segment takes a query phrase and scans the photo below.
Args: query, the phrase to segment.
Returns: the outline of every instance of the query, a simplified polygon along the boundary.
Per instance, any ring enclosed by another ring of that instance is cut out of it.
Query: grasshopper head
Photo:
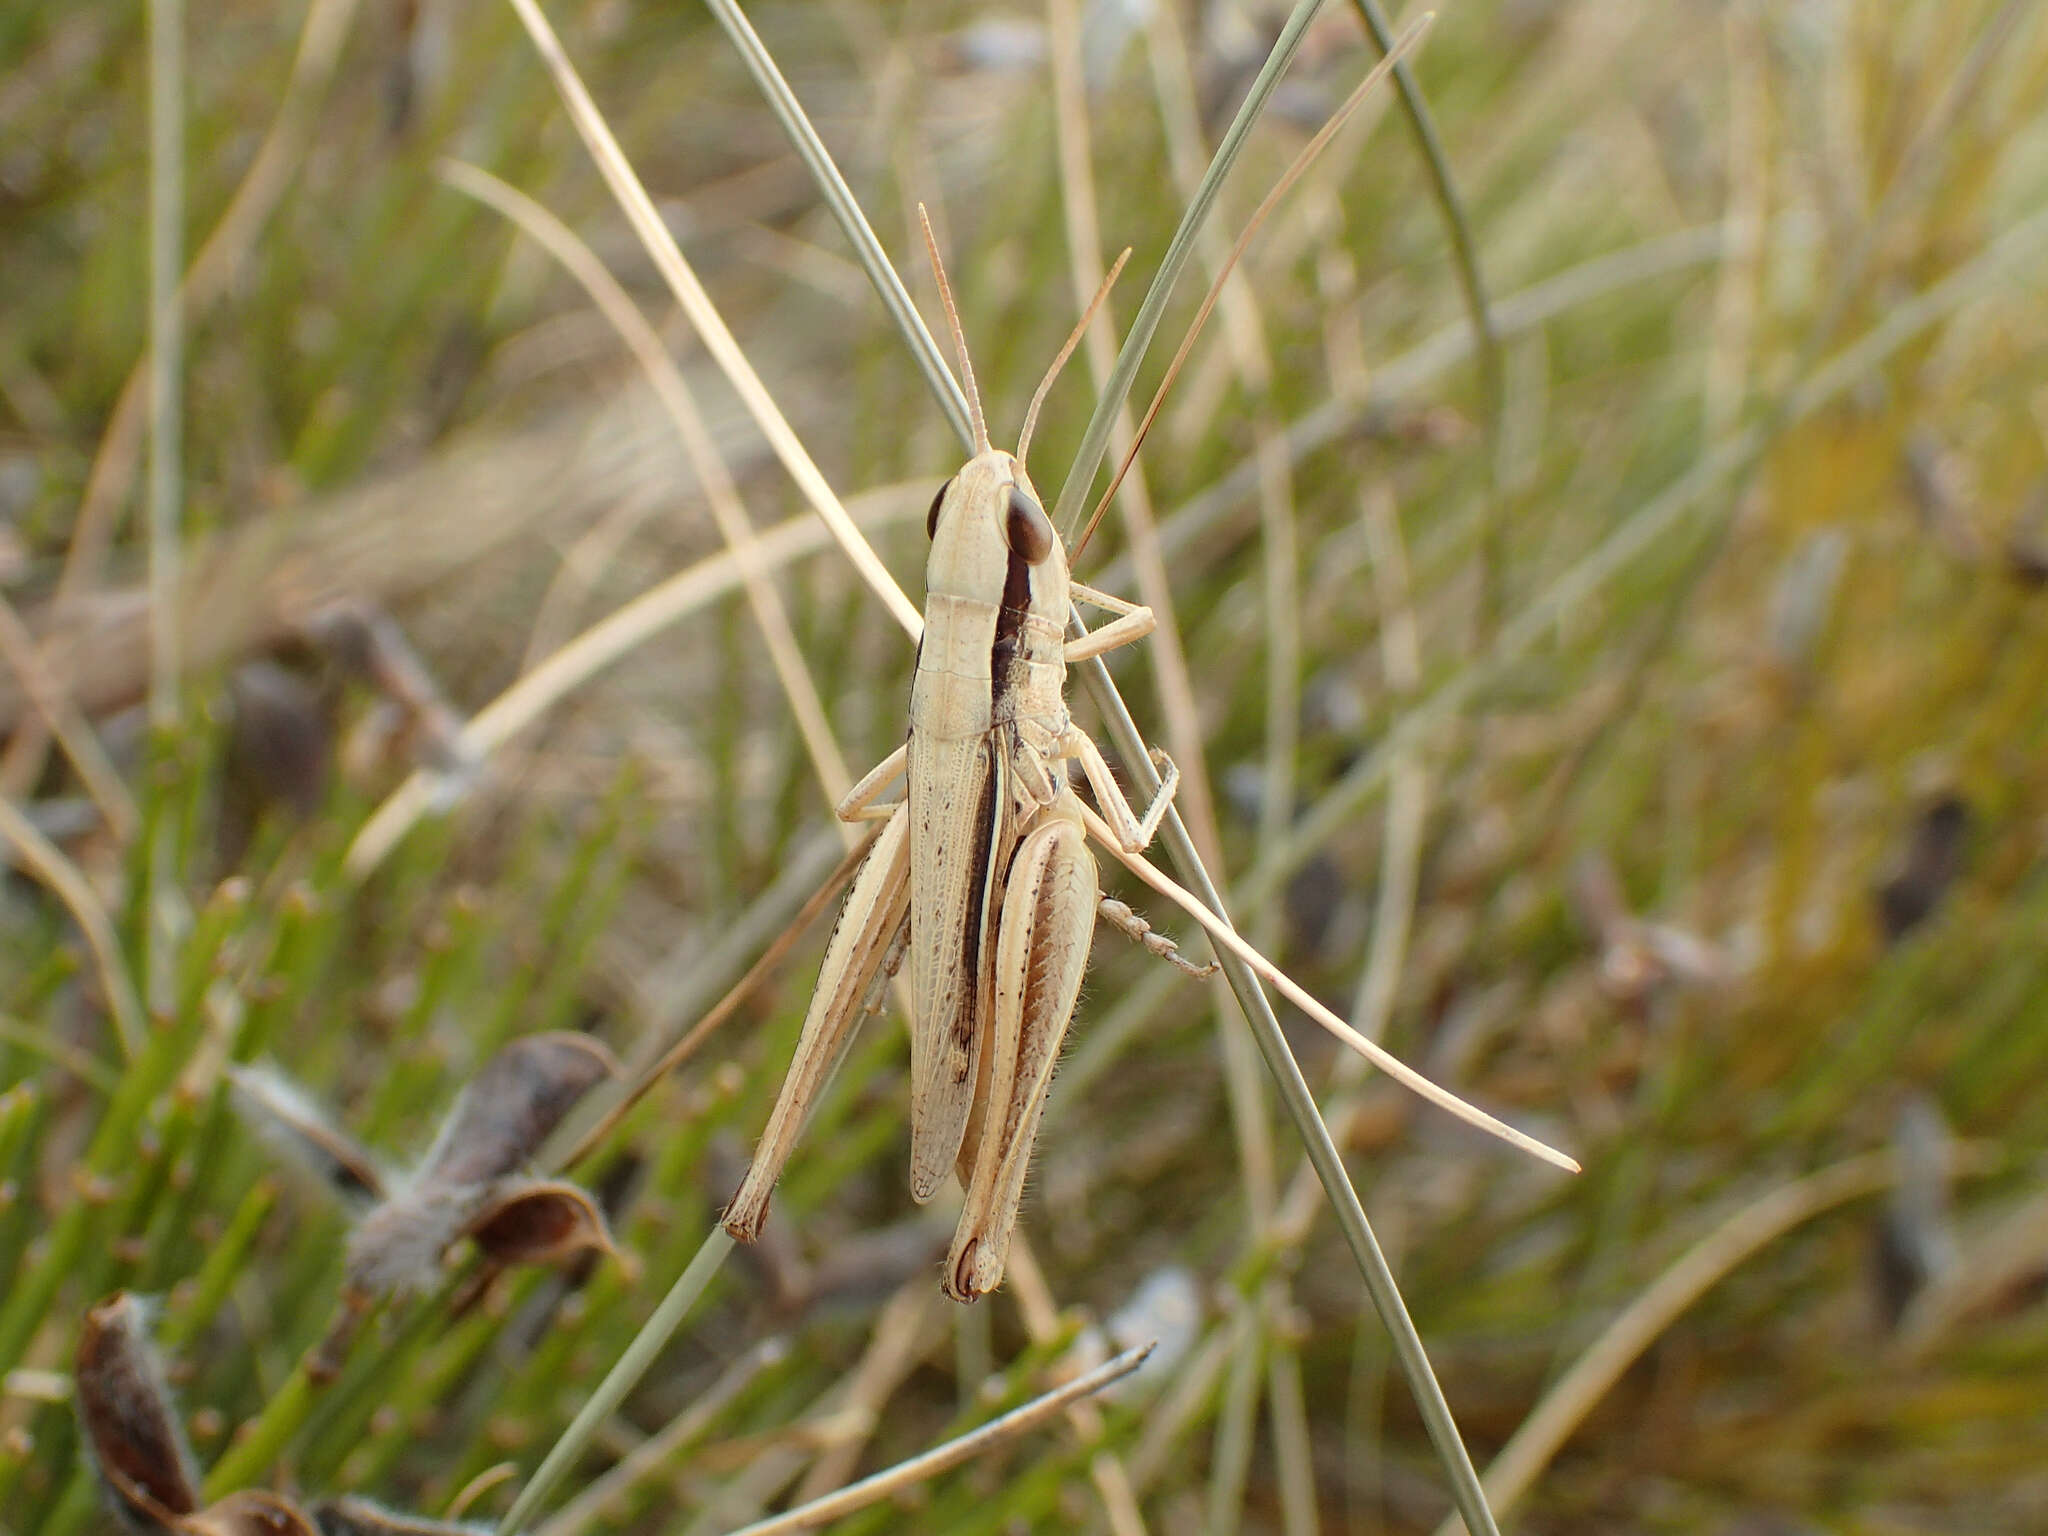
[[[1007,451],[991,448],[974,455],[933,497],[926,524],[933,548],[928,563],[928,576],[979,569],[1006,570],[1012,557],[1034,570],[1057,558],[1064,565],[1064,549],[1021,462]]]

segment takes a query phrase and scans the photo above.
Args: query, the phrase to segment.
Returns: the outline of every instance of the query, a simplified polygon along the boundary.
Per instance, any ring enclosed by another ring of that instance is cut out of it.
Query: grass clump
[[[1115,672],[1134,715],[1186,771],[1189,831],[1248,933],[1404,1056],[1576,1154],[1587,1173],[1565,1185],[1415,1113],[1304,1030],[1293,1038],[1478,1462],[1524,1527],[2038,1529],[2038,1225],[2042,608],[2048,33],[2023,6],[1668,9],[1566,0],[1446,10],[1413,67],[1461,191],[1500,346],[1496,401],[1428,173],[1388,100],[1368,104],[1256,241],[1076,575],[1172,614]],[[147,333],[142,12],[44,10],[0,24],[0,287],[0,716],[11,872],[0,926],[0,1529],[59,1536],[100,1520],[74,1399],[82,1322],[117,1293],[153,1294],[170,1393],[214,1505],[241,1490],[496,1518],[695,1254],[787,1062],[824,934],[812,923],[693,1053],[568,1168],[577,1117],[520,1175],[574,1177],[633,1261],[486,1272],[470,1248],[365,1321],[331,1381],[306,1370],[343,1291],[348,1223],[235,1114],[234,1080],[270,1058],[370,1147],[423,1158],[452,1099],[513,1041],[575,1029],[644,1069],[770,947],[837,862],[820,741],[858,771],[899,740],[910,653],[680,326],[506,7],[396,13],[320,0],[289,16],[233,5],[187,36],[185,410],[175,726],[134,717],[151,684],[137,368]],[[728,1263],[567,1473],[559,1498],[593,1530],[723,1530],[921,1451],[1040,1391],[1081,1332],[1173,1267],[1193,1273],[1199,1316],[1183,1350],[916,1494],[933,1529],[1431,1529],[1443,1484],[1313,1178],[1191,985],[1102,943],[1052,1102],[1009,1287],[969,1314],[936,1301],[934,1232],[903,1195],[903,1048],[890,1028],[865,1033],[788,1171],[766,1249]],[[1013,422],[1093,282],[1088,242],[1136,252],[1112,310],[1128,315],[1274,25],[1260,7],[1166,8],[1134,28],[1058,5],[997,21],[973,8],[750,12],[915,295],[914,204],[934,210],[992,420]],[[596,6],[552,17],[624,150],[794,432],[914,597],[922,509],[957,459],[947,422],[709,13]],[[437,169],[453,157],[520,189],[584,241],[667,347],[704,435],[682,452],[672,404],[557,263]],[[1218,205],[1222,240],[1376,55],[1353,13],[1327,7]],[[344,598],[392,617],[449,715],[338,653],[310,619]],[[641,600],[632,625],[517,720],[486,707],[583,630]],[[1091,405],[1070,382],[1048,404],[1035,462],[1070,459]],[[1161,328],[1176,337],[1219,253],[1199,242]],[[760,570],[726,555],[728,495],[770,550]],[[367,858],[363,831],[408,780],[411,807]],[[801,669],[820,705],[801,730],[785,698]]]

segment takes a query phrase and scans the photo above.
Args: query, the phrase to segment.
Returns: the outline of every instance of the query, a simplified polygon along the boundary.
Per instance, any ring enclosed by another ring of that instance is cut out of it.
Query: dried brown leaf
[[[585,1093],[619,1069],[613,1055],[590,1036],[573,1032],[547,1032],[515,1040],[486,1062],[456,1103],[424,1165],[420,1183],[450,1187],[481,1187],[520,1169]]]
[[[117,1293],[87,1311],[75,1358],[74,1377],[77,1414],[95,1466],[131,1527],[150,1532],[169,1530],[177,1518],[199,1509],[197,1470],[170,1398],[162,1366],[149,1337],[147,1306],[131,1294]]]
[[[492,1528],[487,1525],[470,1522],[438,1520],[387,1509],[370,1501],[352,1497],[321,1500],[313,1509],[313,1517],[323,1536],[479,1536]]]
[[[345,1199],[358,1204],[383,1198],[386,1180],[368,1151],[329,1121],[318,1105],[290,1079],[266,1063],[230,1068],[235,1104],[266,1142]]]
[[[499,1265],[554,1264],[587,1251],[617,1252],[603,1217],[593,1199],[578,1186],[557,1180],[509,1184],[498,1191],[473,1219],[466,1231],[490,1260]]]
[[[177,1527],[182,1536],[319,1536],[312,1522],[292,1501],[275,1494],[254,1490],[244,1490],[233,1494],[199,1513],[180,1520]]]

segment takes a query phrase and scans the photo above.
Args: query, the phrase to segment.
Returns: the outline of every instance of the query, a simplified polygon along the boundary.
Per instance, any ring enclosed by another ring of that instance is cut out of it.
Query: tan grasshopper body
[[[956,1168],[968,1193],[945,1279],[947,1293],[969,1300],[998,1284],[1053,1066],[1075,1005],[1100,904],[1099,876],[1065,766],[1076,759],[1127,849],[1143,848],[1173,792],[1173,768],[1150,816],[1138,821],[1091,740],[1071,723],[1064,699],[1067,662],[1142,637],[1153,625],[1151,612],[1071,584],[1064,551],[1018,459],[984,448],[933,499],[924,632],[913,681],[908,742],[856,785],[838,810],[847,820],[887,816],[887,825],[857,876],[827,954],[791,1072],[750,1172],[724,1219],[743,1241],[757,1234],[770,1190],[809,1106],[849,1042],[862,1005],[884,978],[891,950],[907,928],[912,1018],[912,1197],[923,1203]],[[1063,622],[1075,595],[1119,614],[1109,626],[1069,643]],[[902,773],[904,799],[877,805],[878,793]]]
[[[912,1197],[925,1203],[956,1170],[967,1193],[942,1282],[948,1295],[969,1302],[999,1284],[1054,1066],[1076,1004],[1098,914],[1193,974],[1206,975],[1120,902],[1102,899],[1091,835],[1317,1021],[1416,1092],[1532,1153],[1573,1169],[1571,1160],[1454,1097],[1355,1032],[1239,938],[1224,920],[1135,856],[1149,845],[1178,785],[1175,766],[1155,748],[1162,784],[1142,819],[1134,812],[1093,740],[1072,722],[1064,702],[1067,666],[1150,634],[1153,612],[1071,581],[1066,552],[1022,465],[1040,399],[1081,333],[1077,328],[1033,398],[1015,456],[990,446],[943,270],[937,273],[958,348],[978,451],[932,499],[926,602],[906,742],[853,787],[837,809],[844,820],[886,819],[852,883],[770,1123],[722,1223],[741,1242],[758,1236],[777,1177],[859,1022],[907,951],[910,965]],[[1102,628],[1067,638],[1072,601],[1115,614]],[[1098,810],[1089,810],[1070,784],[1069,764],[1079,764]],[[880,793],[900,775],[905,795],[884,804]]]
[[[1016,456],[989,445],[963,343],[960,351],[979,450],[932,499],[924,624],[912,688],[907,742],[852,789],[837,810],[844,819],[887,819],[854,881],[824,961],[792,1066],[746,1179],[723,1217],[726,1228],[743,1242],[757,1236],[774,1183],[808,1112],[852,1038],[854,1023],[907,948],[910,965],[913,1197],[922,1204],[957,1170],[967,1195],[943,1283],[949,1295],[969,1301],[999,1284],[1052,1071],[1075,1006],[1098,912],[1175,961],[1174,947],[1118,903],[1103,902],[1081,803],[1068,785],[1067,762],[1078,761],[1114,835],[1129,852],[1145,848],[1171,799],[1178,775],[1161,753],[1162,787],[1144,821],[1137,819],[1091,738],[1072,724],[1065,701],[1067,663],[1140,638],[1154,627],[1151,611],[1071,583],[1065,551],[1021,462],[1039,402],[1034,398]],[[1074,598],[1117,615],[1106,627],[1069,642],[1064,631]],[[901,774],[904,798],[877,804],[880,792]]]

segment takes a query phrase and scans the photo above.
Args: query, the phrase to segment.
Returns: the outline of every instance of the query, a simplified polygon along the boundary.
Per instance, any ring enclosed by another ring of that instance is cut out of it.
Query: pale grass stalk
[[[1149,639],[1166,742],[1183,775],[1177,803],[1204,864],[1221,865],[1221,846],[1200,718],[1142,462],[1134,462],[1118,493],[1141,602],[1152,609],[1158,625]],[[1080,58],[1080,30],[1074,0],[1048,0],[1047,9],[1062,201],[1067,226],[1070,279],[1079,305],[1086,305],[1105,273],[1092,159],[1091,132]],[[1253,1041],[1228,1023],[1218,985],[1215,1037],[1227,1095],[1249,1222],[1272,1207],[1275,1184],[1272,1134]],[[1084,336],[1087,359],[1098,394],[1107,388],[1116,361],[1107,301]],[[1127,403],[1121,403],[1110,440],[1120,463],[1131,452],[1137,432]]]
[[[1795,377],[1808,372],[1831,343],[1859,298],[1894,220],[1939,181],[1954,130],[1979,100],[1984,82],[2015,27],[2037,8],[2029,0],[2006,0],[1979,34],[1933,108],[1915,127],[1913,136],[1896,160],[1896,169],[1879,202],[1866,219],[1855,244],[1829,274],[1830,302],[1805,342]]]
[[[947,1330],[943,1298],[931,1284],[918,1277],[902,1282],[875,1313],[858,1360],[804,1410],[775,1427],[735,1437],[706,1448],[698,1458],[698,1472],[741,1468],[735,1483],[701,1502],[691,1530],[727,1530],[736,1522],[760,1518],[761,1510],[808,1464],[811,1473],[845,1447],[854,1447],[854,1461],[878,1426],[880,1411],[911,1371],[935,1355]],[[821,1496],[843,1486],[844,1474],[825,1482],[807,1475],[804,1483]],[[811,1497],[800,1490],[791,1496],[801,1500]]]
[[[178,604],[181,570],[184,327],[178,277],[183,269],[185,206],[185,0],[148,0],[147,13],[149,72],[148,322],[147,567],[149,658],[147,715],[152,735],[162,742],[179,724],[181,659]],[[173,1003],[177,945],[185,926],[184,904],[176,864],[177,826],[167,815],[156,825],[146,859],[143,986],[151,1007],[166,1012]]]
[[[12,847],[18,861],[56,895],[77,922],[96,960],[118,1041],[126,1058],[132,1062],[143,1047],[147,1026],[137,989],[129,976],[111,920],[83,873],[65,854],[26,818],[10,797],[0,796],[0,836]]]
[[[799,489],[823,520],[855,568],[913,640],[922,635],[922,616],[866,541],[774,401],[680,251],[535,0],[510,0],[561,94],[574,125],[642,243],[716,363],[725,374]]]
[[[1158,625],[1148,642],[1167,744],[1182,773],[1178,805],[1205,863],[1220,864],[1221,847],[1199,713],[1165,563],[1160,554],[1147,478],[1142,463],[1134,465],[1119,498],[1139,600],[1153,610]],[[1107,272],[1092,164],[1091,131],[1080,59],[1080,30],[1075,0],[1046,0],[1054,116],[1071,290],[1076,307],[1086,306]],[[1098,395],[1108,386],[1116,359],[1111,303],[1106,300],[1084,336],[1085,358]],[[1136,431],[1127,402],[1119,406],[1110,439],[1119,461],[1128,452]],[[1226,1053],[1227,1070],[1239,1070]]]
[[[1367,1038],[1383,1039],[1397,996],[1412,923],[1427,810],[1427,778],[1420,751],[1410,751],[1392,766],[1389,804],[1383,836],[1382,860],[1373,935],[1352,1012],[1354,1023]],[[1381,669],[1390,693],[1397,698],[1412,698],[1422,685],[1422,656],[1406,550],[1391,485],[1382,478],[1366,488],[1363,511],[1381,620]],[[1351,1065],[1345,1061],[1337,1068],[1340,1077]]]
[[[1342,1160],[1255,969],[1239,951],[1243,944],[1229,928],[1222,897],[1187,836],[1184,826],[1169,804],[1160,835],[1176,866],[1199,888],[1193,899],[1203,904],[1198,920],[1214,934],[1219,927],[1227,937],[1217,959],[1254,1035],[1265,1064],[1330,1199],[1339,1230],[1411,1388],[1423,1425],[1449,1481],[1452,1499],[1474,1528],[1489,1535],[1497,1531],[1473,1466],[1420,1337]],[[1102,712],[1110,739],[1125,759],[1141,795],[1157,794],[1159,786],[1142,736],[1097,656],[1082,664],[1081,678]],[[1164,880],[1147,866],[1143,877]]]
[[[1232,1334],[1228,1327],[1213,1327],[1151,1410],[1129,1459],[1135,1489],[1141,1494],[1155,1485],[1168,1469],[1183,1436],[1212,1399],[1230,1360]]]
[[[683,1529],[683,1536],[710,1536],[753,1518],[801,1472],[834,1447],[873,1432],[873,1413],[852,1404],[863,1375],[900,1380],[913,1363],[930,1357],[942,1335],[941,1298],[927,1278],[919,1276],[901,1284],[877,1313],[858,1361],[799,1414],[776,1428],[720,1442],[699,1452],[693,1470],[698,1476],[738,1468],[738,1476],[700,1501],[695,1515]]]
[[[444,1518],[451,1521],[460,1521],[482,1496],[517,1475],[517,1466],[514,1462],[502,1461],[481,1471],[461,1488],[450,1501],[444,1513]]]
[[[1397,997],[1412,926],[1428,807],[1428,776],[1420,748],[1403,752],[1391,765],[1374,922],[1367,957],[1351,1011],[1352,1023],[1366,1039],[1382,1040]],[[1361,497],[1380,618],[1381,666],[1389,692],[1397,698],[1412,697],[1423,681],[1420,638],[1413,605],[1409,567],[1392,490],[1386,480],[1374,480]],[[1274,1225],[1273,1241],[1289,1248],[1301,1244],[1320,1204],[1321,1188],[1305,1159],[1291,1182]],[[1363,1110],[1362,1059],[1350,1054],[1338,1060],[1332,1072],[1333,1095],[1324,1112],[1340,1145],[1347,1141]]]
[[[1728,84],[1727,196],[1723,222],[1730,244],[1716,283],[1702,403],[1702,435],[1710,442],[1724,437],[1740,421],[1750,372],[1769,184],[1765,44],[1756,10],[1747,4],[1728,7],[1723,22]]]
[[[914,360],[958,435],[971,438],[967,400],[941,349],[921,321],[914,304],[851,191],[769,52],[735,0],[706,0],[709,7],[811,173],[822,197],[853,247],[860,266],[911,349]]]
[[[1264,620],[1266,638],[1265,744],[1257,837],[1260,848],[1278,844],[1294,814],[1300,729],[1302,655],[1299,539],[1291,474],[1285,450],[1269,411],[1261,407],[1256,432],[1255,455],[1259,464]],[[1261,912],[1254,928],[1255,940],[1271,947],[1281,932],[1281,909],[1277,903]]]
[[[482,760],[595,676],[677,622],[738,588],[744,580],[740,561],[731,551],[707,558],[664,580],[579,634],[522,677],[464,725],[460,737],[462,748]],[[417,770],[382,803],[355,836],[342,864],[345,877],[355,883],[367,878],[435,802],[436,775]],[[756,539],[756,554],[768,568],[819,551],[832,542],[828,529],[805,514],[775,525]],[[879,524],[906,520],[923,509],[904,495],[879,497],[869,518]]]
[[[1257,1300],[1240,1299],[1229,1332],[1229,1367],[1211,1444],[1206,1520],[1207,1536],[1234,1536],[1241,1530],[1243,1493],[1248,1474],[1259,1402],[1265,1334]]]
[[[1079,524],[1079,512],[1089,498],[1117,413],[1123,406],[1176,281],[1192,251],[1194,241],[1271,94],[1299,50],[1322,5],[1322,0],[1296,0],[1231,122],[1194,196],[1190,198],[1124,341],[1086,429],[1051,514],[1055,527],[1067,538]]]
[[[1220,284],[1219,305],[1230,366],[1246,395],[1257,402],[1252,429],[1263,540],[1268,653],[1267,734],[1259,835],[1262,844],[1279,834],[1292,814],[1299,727],[1300,634],[1295,592],[1298,545],[1293,511],[1291,468],[1267,399],[1273,372],[1263,321],[1247,275],[1237,265],[1216,226],[1204,224],[1197,249],[1213,286]],[[1184,199],[1193,196],[1206,156],[1185,38],[1173,7],[1154,7],[1146,31],[1146,49],[1174,179]],[[1139,575],[1150,565],[1165,570],[1156,526],[1149,517],[1128,531]],[[1277,907],[1255,924],[1254,941],[1270,945],[1277,932]],[[1256,1211],[1272,1211],[1274,1179],[1269,1167]],[[1198,825],[1190,827],[1207,859],[1219,842],[1212,827],[1206,842]]]
[[[704,1393],[694,1399],[689,1406],[593,1481],[536,1530],[535,1536],[576,1536],[607,1518],[610,1507],[670,1468],[678,1455],[697,1439],[763,1370],[780,1363],[789,1353],[789,1341],[777,1335],[758,1343],[733,1360]]]
[[[1013,1236],[1006,1274],[1029,1338],[1041,1346],[1056,1338],[1060,1328],[1060,1316],[1045,1277],[1023,1232]],[[1118,1453],[1100,1450],[1090,1459],[1090,1477],[1101,1499],[1109,1528],[1114,1536],[1144,1536],[1146,1527],[1129,1472]],[[1105,1426],[1098,1406],[1084,1398],[1068,1406],[1067,1418],[1081,1444],[1094,1447],[1102,1440]]]
[[[539,203],[485,171],[458,162],[442,161],[438,169],[444,181],[495,209],[535,240],[575,278],[633,354],[675,428],[722,537],[738,562],[752,612],[828,803],[836,805],[853,782],[777,588],[760,561],[757,534],[729,470],[678,366],[638,307],[585,242]],[[849,844],[859,836],[850,825],[843,830]]]
[[[1351,93],[1291,161],[1250,216],[1226,258],[1224,277],[1234,270],[1255,235],[1297,182],[1308,172],[1326,147],[1365,102],[1395,64],[1418,46],[1434,24],[1435,12],[1425,11],[1397,42],[1392,52],[1363,76]],[[1208,317],[1221,297],[1223,276],[1211,284],[1170,363],[1140,425],[1139,438],[1146,436],[1190,355]],[[1080,541],[1083,546],[1120,480],[1132,467],[1131,455],[1126,453],[1103,499],[1092,514]]]
[[[1410,1090],[1459,1119],[1551,1165],[1572,1173],[1580,1170],[1577,1161],[1461,1099],[1414,1070],[1343,1021],[1242,938],[1225,920],[1141,857],[1121,850],[1111,829],[1093,811],[1083,807],[1082,814],[1092,836],[1140,880],[1194,917],[1220,949],[1226,950],[1275,988],[1314,1022]]]
[[[537,604],[517,671],[529,671],[572,633],[577,606],[588,598],[624,548],[670,494],[667,488],[638,487],[598,517],[561,551],[559,565]]]
[[[314,112],[333,71],[359,0],[312,0],[303,23],[290,75],[272,123],[228,205],[186,273],[180,295],[181,312],[189,320],[202,314],[228,290],[267,220],[290,185],[310,137]],[[80,597],[98,581],[123,506],[131,490],[147,427],[150,363],[147,353],[130,368],[90,467],[55,592],[58,601]],[[27,721],[0,760],[0,793],[24,795],[40,769],[47,741],[38,722]]]
[[[1224,337],[1235,373],[1247,397],[1256,401],[1252,426],[1261,518],[1267,653],[1266,745],[1259,824],[1260,844],[1279,835],[1292,815],[1299,730],[1300,634],[1295,594],[1298,553],[1290,468],[1269,402],[1272,368],[1263,322],[1235,249],[1225,248],[1220,230],[1205,223],[1197,246],[1224,317]],[[1266,1098],[1253,1067],[1254,1042],[1229,1025],[1218,988],[1217,1022],[1245,1172],[1253,1239],[1276,1204],[1278,1177]],[[1192,200],[1198,189],[1205,153],[1179,21],[1163,7],[1155,8],[1147,34],[1147,49],[1173,174],[1183,197]],[[1166,570],[1155,520],[1126,514],[1127,537],[1142,584],[1147,569]],[[1280,930],[1277,903],[1254,919],[1254,941],[1270,947]],[[1220,863],[1220,839],[1210,803],[1206,842],[1199,822],[1192,830],[1208,862]]]
[[[43,723],[66,754],[114,839],[125,846],[139,824],[139,813],[133,798],[106,754],[95,732],[42,659],[33,636],[10,600],[0,594],[0,654],[21,680],[23,690]]]
[[[1146,53],[1172,176],[1182,199],[1190,198],[1198,185],[1208,160],[1187,42],[1177,7],[1155,5],[1148,16],[1145,34]],[[1272,364],[1262,316],[1248,275],[1235,271],[1226,279],[1220,303],[1224,337],[1233,372],[1255,395],[1270,387]],[[1212,283],[1228,264],[1222,231],[1212,224],[1202,226],[1196,250]]]
[[[673,1286],[572,1420],[530,1478],[496,1528],[497,1536],[518,1536],[562,1477],[566,1475],[589,1441],[651,1367],[730,1252],[733,1240],[716,1223]]]
[[[1478,357],[1489,466],[1480,532],[1478,621],[1481,639],[1489,638],[1497,616],[1502,558],[1500,469],[1503,441],[1505,386],[1501,344],[1495,316],[1489,304],[1477,246],[1463,200],[1440,137],[1407,62],[1395,60],[1395,85],[1431,180],[1432,191],[1446,227]],[[1353,0],[1354,8],[1383,57],[1394,60],[1398,45],[1378,0]]]
[[[994,1449],[1034,1429],[1069,1405],[1124,1377],[1141,1365],[1154,1346],[1148,1344],[1131,1350],[968,1433],[819,1500],[746,1527],[733,1536],[777,1536],[802,1531],[866,1507]]]
[[[1720,261],[1728,245],[1725,230],[1717,224],[1660,236],[1574,266],[1503,299],[1494,309],[1497,330],[1504,340],[1534,329],[1576,307],[1637,284]],[[1351,381],[1339,378],[1334,396],[1291,421],[1284,430],[1289,458],[1296,464],[1357,428],[1362,417],[1424,396],[1471,354],[1473,335],[1464,323],[1452,323]],[[1200,543],[1224,517],[1256,495],[1258,471],[1256,456],[1250,456],[1186,502],[1159,529],[1164,552],[1170,557]],[[1100,572],[1096,581],[1113,586],[1130,579],[1130,559],[1119,555]],[[1810,221],[1789,215],[1784,219],[1797,239],[1811,239]],[[1352,326],[1360,301],[1353,301],[1347,314],[1332,318],[1330,326]]]
[[[1270,1427],[1273,1443],[1283,1536],[1318,1536],[1319,1521],[1312,1450],[1300,1361],[1283,1319],[1269,1317],[1266,1394],[1271,1410]],[[1275,1307],[1287,1306],[1284,1288],[1274,1287]]]
[[[1781,1186],[1738,1211],[1682,1255],[1617,1316],[1526,1417],[1482,1478],[1491,1507],[1502,1516],[1514,1508],[1584,1419],[1643,1352],[1712,1287],[1775,1240],[1831,1209],[1888,1188],[1897,1176],[1896,1158],[1887,1150],[1856,1156]],[[1466,1528],[1455,1513],[1438,1525],[1435,1536],[1456,1536]]]
[[[184,332],[178,279],[183,267],[185,200],[184,0],[150,0],[147,8],[149,53],[149,328],[147,511],[151,659],[148,714],[152,729],[165,733],[178,723],[179,641],[177,619],[182,470]]]
[[[948,1327],[945,1300],[921,1273],[903,1284],[883,1310],[853,1371],[846,1378],[844,1398],[821,1435],[818,1453],[793,1497],[803,1504],[822,1499],[845,1487],[892,1399]]]
[[[1442,721],[1455,716],[1483,685],[1555,633],[1559,624],[1665,537],[1728,480],[1754,466],[1774,433],[1807,418],[1874,373],[1880,364],[1979,295],[2048,235],[2048,209],[2038,209],[2011,227],[1977,256],[1917,295],[1893,304],[1880,322],[1789,390],[1768,431],[1756,423],[1711,446],[1678,479],[1635,511],[1500,629],[1487,654],[1467,664],[1390,724],[1379,745],[1301,816],[1282,847],[1259,859],[1242,880],[1243,899],[1255,902],[1272,897],[1290,872],[1348,823],[1385,781],[1391,762]]]

